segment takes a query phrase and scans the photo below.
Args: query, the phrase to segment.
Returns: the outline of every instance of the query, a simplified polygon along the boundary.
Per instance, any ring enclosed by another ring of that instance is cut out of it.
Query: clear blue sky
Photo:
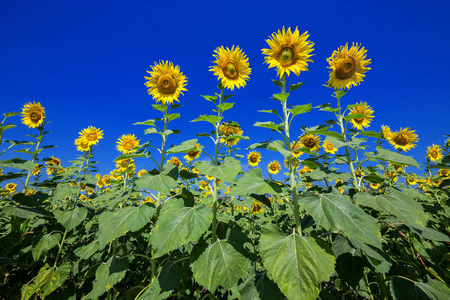
[[[46,110],[49,134],[44,144],[53,144],[59,147],[44,151],[40,157],[53,155],[61,159],[64,167],[79,154],[73,143],[82,129],[91,126],[104,129],[104,137],[96,148],[96,159],[102,175],[115,168],[111,161],[120,154],[115,148],[117,139],[123,134],[134,133],[144,142],[152,139],[158,147],[161,141],[154,135],[143,135],[143,126],[132,126],[136,122],[158,117],[160,113],[150,107],[156,102],[147,94],[144,77],[150,65],[159,60],[172,60],[188,78],[187,92],[180,99],[182,118],[171,123],[171,129],[182,129],[181,135],[169,137],[169,144],[177,144],[184,140],[196,138],[194,134],[212,130],[206,122],[189,123],[199,115],[211,113],[212,105],[198,95],[216,93],[217,78],[208,70],[213,60],[212,54],[216,47],[239,45],[248,56],[252,73],[246,88],[235,90],[235,107],[225,113],[225,120],[236,120],[252,140],[238,143],[242,150],[252,143],[266,140],[271,131],[251,126],[257,121],[276,120],[256,110],[280,108],[279,103],[269,98],[280,90],[270,81],[276,77],[275,69],[268,69],[260,50],[267,47],[265,39],[284,26],[310,32],[310,41],[315,42],[313,62],[299,78],[292,74],[289,82],[307,81],[305,85],[295,92],[289,101],[292,105],[310,103],[314,106],[333,101],[330,89],[321,86],[328,81],[327,59],[341,44],[359,42],[368,49],[367,56],[373,61],[362,85],[352,88],[343,100],[344,105],[366,100],[376,112],[370,130],[379,131],[382,124],[389,125],[394,132],[404,126],[415,129],[420,139],[417,147],[406,153],[423,162],[427,146],[444,142],[443,134],[449,134],[450,83],[450,40],[448,36],[450,29],[450,1],[260,1],[4,1],[0,1],[0,93],[1,113],[20,110],[29,101],[40,101]],[[315,110],[296,119],[291,133],[296,136],[301,133],[300,126],[314,126],[332,118],[331,114]],[[4,139],[27,139],[26,134],[36,134],[37,130],[27,129],[18,116],[12,119],[18,126],[5,132]],[[268,151],[263,153],[263,170],[268,161],[274,159],[282,160],[281,155]],[[137,163],[137,168],[153,169],[152,161],[148,160]],[[208,138],[199,139],[209,149],[213,142]]]

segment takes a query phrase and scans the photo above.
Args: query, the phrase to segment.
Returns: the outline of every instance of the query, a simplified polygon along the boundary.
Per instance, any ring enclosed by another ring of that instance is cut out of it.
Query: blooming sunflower
[[[118,151],[122,152],[122,154],[129,154],[137,151],[136,147],[139,146],[139,141],[141,140],[137,140],[134,134],[124,134],[119,138],[117,142],[117,146],[116,146]]]
[[[381,128],[382,126],[381,132],[383,136],[385,139],[389,139],[391,137],[392,133],[392,132],[389,126],[387,125],[382,125]]]
[[[251,72],[251,68],[249,66],[248,59],[242,50],[237,46],[232,46],[232,49],[221,47],[216,48],[213,55],[216,60],[214,61],[215,65],[210,67],[209,71],[214,72],[214,75],[218,77],[224,87],[233,91],[235,87],[239,88],[245,86]]]
[[[201,148],[196,150],[188,151],[184,157],[188,162],[190,162],[198,158],[202,152]],[[199,148],[201,144],[197,143],[195,144],[195,148]]]
[[[319,149],[320,143],[320,139],[318,135],[310,134],[305,134],[300,138],[300,142],[304,145],[302,146],[308,148],[312,151],[318,151]]]
[[[82,138],[81,137],[74,140],[76,141],[74,143],[77,147],[77,151],[83,152],[88,151],[90,150],[91,146],[91,145]]]
[[[443,157],[442,152],[439,145],[437,145],[433,144],[433,145],[428,147],[427,150],[427,159],[428,157],[431,161],[435,162],[439,159]]]
[[[306,174],[304,173],[312,172],[312,168],[311,170],[308,166],[304,166],[303,168],[299,170],[299,174],[302,175]]]
[[[262,212],[264,212],[263,207],[262,209],[262,204],[258,201],[253,201],[251,209],[251,211],[254,215],[255,214]]]
[[[414,143],[418,142],[418,136],[419,135],[415,134],[415,130],[411,130],[408,128],[404,128],[406,129],[400,129],[400,131],[396,132],[392,132],[389,138],[389,141],[392,146],[396,149],[401,149],[404,151],[410,150],[416,146]]]
[[[12,194],[16,192],[16,187],[18,186],[14,183],[9,183],[5,185],[5,191],[6,191],[10,194]]]
[[[148,170],[142,169],[138,172],[138,175],[136,176],[140,177],[144,174],[148,172],[146,171]]]
[[[79,133],[80,135],[79,139],[81,139],[85,144],[86,142],[89,146],[98,144],[99,139],[103,139],[103,130],[98,129],[92,126],[87,127],[89,128],[84,129]]]
[[[24,105],[22,109],[22,123],[30,128],[35,128],[39,126],[44,123],[43,122],[45,117],[45,111],[41,104],[39,102],[37,103],[33,101],[33,103],[30,102]]]
[[[173,164],[178,168],[180,168],[182,164],[180,160],[176,157],[172,157],[166,162],[169,163]]]
[[[361,102],[358,106],[351,108],[349,114],[364,114],[364,117],[360,118],[352,119],[349,121],[352,123],[353,127],[359,130],[369,127],[370,124],[374,116],[373,115],[374,111],[372,110],[370,106],[368,106],[366,102]]]
[[[259,163],[261,160],[261,154],[259,152],[255,151],[251,151],[248,155],[247,157],[248,163],[250,166],[257,167]]]
[[[358,86],[365,76],[364,73],[372,68],[366,67],[371,63],[370,59],[365,60],[367,51],[364,47],[360,48],[360,46],[357,42],[355,46],[354,42],[349,50],[347,42],[346,45],[341,47],[337,50],[334,51],[331,57],[327,58],[329,65],[330,72],[327,84],[336,90],[349,89],[353,86]]]
[[[337,149],[339,148],[335,148],[334,145],[326,140],[325,140],[323,145],[322,146],[324,149],[326,153],[336,154],[334,153],[339,150]]]
[[[294,150],[302,147],[301,143],[291,142],[290,147],[291,145],[292,155],[296,158],[297,158],[303,154],[304,153],[299,150],[294,151]]]
[[[417,178],[413,176],[410,176],[406,178],[406,181],[408,185],[417,185]]]
[[[231,135],[242,135],[243,133],[238,123],[230,121],[230,122],[221,125],[219,129],[224,136],[225,134],[225,137],[220,138],[221,143],[226,143],[230,146],[232,146],[236,145],[239,140],[240,139],[232,139],[234,138],[226,139]]]
[[[268,165],[268,169],[269,173],[274,175],[278,173],[279,173],[280,169],[281,171],[281,166],[278,161],[274,160],[275,161],[271,161]]]
[[[48,167],[47,168],[47,175],[51,175],[55,173],[60,173],[65,171],[65,169],[61,167],[61,160],[52,156],[49,161],[46,162],[46,165],[49,166],[57,166],[56,168]],[[61,168],[58,168],[59,167]]]
[[[265,61],[269,66],[268,68],[277,67],[277,74],[281,79],[286,73],[289,77],[291,71],[299,77],[301,71],[308,71],[308,62],[313,62],[310,58],[312,54],[314,43],[307,40],[309,36],[308,32],[304,32],[301,36],[297,27],[293,33],[290,28],[286,31],[284,25],[282,31],[278,30],[278,33],[273,33],[271,37],[266,41],[271,49],[262,49],[262,53],[265,55]]]
[[[150,77],[143,77],[148,80],[145,85],[148,89],[148,94],[153,96],[156,101],[165,105],[174,103],[172,101],[179,101],[178,99],[181,93],[183,96],[183,91],[188,91],[185,87],[187,83],[187,78],[180,70],[179,66],[174,66],[172,62],[168,61],[161,61],[158,63],[155,62],[153,66],[150,66],[152,70],[146,72],[150,74]]]

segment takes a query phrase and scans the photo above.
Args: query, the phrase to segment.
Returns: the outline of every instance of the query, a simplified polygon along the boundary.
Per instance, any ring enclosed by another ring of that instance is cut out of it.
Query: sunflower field
[[[178,66],[169,61],[154,62],[144,83],[155,102],[153,109],[158,118],[135,122],[136,126],[152,137],[144,142],[132,134],[125,134],[117,140],[117,149],[121,154],[115,160],[115,169],[108,174],[98,174],[94,154],[103,137],[103,130],[92,126],[82,129],[74,143],[80,154],[67,166],[51,154],[52,145],[45,145],[48,120],[44,107],[38,101],[24,104],[21,112],[6,112],[0,128],[0,154],[12,153],[15,158],[0,160],[0,298],[6,299],[332,299],[450,299],[450,138],[442,145],[430,145],[422,165],[405,153],[416,146],[419,138],[412,128],[368,130],[375,113],[366,101],[342,106],[342,100],[349,98],[350,89],[361,84],[371,68],[366,48],[359,44],[339,46],[328,59],[330,102],[319,106],[289,104],[291,94],[300,93],[303,83],[294,79],[307,69],[314,50],[308,34],[283,27],[266,40],[268,48],[262,50],[267,66],[278,71],[274,83],[281,91],[271,96],[273,109],[261,111],[268,115],[266,121],[255,121],[254,126],[265,128],[270,139],[251,143],[245,157],[235,151],[241,140],[249,140],[237,122],[223,120],[232,116],[235,96],[230,93],[246,86],[251,74],[247,56],[239,46],[215,48],[211,70],[218,79],[217,94],[202,96],[211,110],[188,122],[204,122],[207,132],[170,147],[170,136],[181,131],[171,127],[171,121],[181,118],[177,103],[187,89],[187,78]],[[311,127],[294,128],[291,121],[313,110],[323,111],[324,123]],[[12,140],[3,140],[3,131],[26,125],[31,134]],[[274,158],[267,166],[260,166],[263,150]],[[137,168],[136,158],[148,161],[149,170]]]

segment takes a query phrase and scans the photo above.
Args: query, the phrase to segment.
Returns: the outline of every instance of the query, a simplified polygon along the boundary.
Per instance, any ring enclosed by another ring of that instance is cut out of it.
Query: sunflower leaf
[[[155,125],[155,121],[154,119],[150,119],[142,122],[137,122],[132,125],[144,125],[153,126]]]
[[[289,96],[289,94],[287,93],[281,93],[277,94],[273,94],[272,99],[282,102],[285,102]]]
[[[270,113],[277,114],[277,109],[272,109],[274,110],[258,110],[258,112]]]
[[[290,109],[287,110],[293,114],[291,115],[295,116],[299,114],[307,113],[307,112],[311,111],[312,107],[312,105],[311,104],[307,104],[305,105],[299,105],[295,106]]]
[[[259,168],[255,168],[250,170],[239,178],[236,183],[236,184],[231,187],[229,195],[233,195],[246,196],[251,194],[262,195],[266,193],[277,194],[281,192],[281,187],[277,184],[273,182],[268,182],[262,178],[262,170]]]
[[[284,86],[283,85],[283,83],[282,82],[278,80],[273,79],[271,80],[275,83],[274,84],[280,87]]]
[[[170,121],[180,118],[180,114],[178,113],[174,113],[172,114],[166,115],[163,117],[167,118]]]
[[[166,111],[168,107],[168,106],[160,104],[153,104],[152,106],[153,108],[162,112]]]
[[[234,158],[230,157],[226,157],[223,163],[219,166],[214,166],[211,162],[205,161],[199,161],[195,163],[195,167],[200,173],[215,177],[225,182],[234,182],[235,178],[241,170],[240,162]]]
[[[223,103],[217,106],[223,111],[223,112],[227,110],[232,108],[233,107],[235,103]]]
[[[307,82],[300,82],[295,84],[290,85],[290,89],[289,92],[290,94],[293,90],[294,91]]]
[[[18,115],[21,113],[18,112],[10,112],[2,114],[6,117],[4,118],[6,118]]]
[[[364,118],[365,116],[366,115],[362,113],[358,113],[356,114],[350,114],[345,117],[344,116],[344,120],[348,121],[354,119]]]
[[[141,188],[145,188],[158,191],[164,194],[168,194],[172,188],[176,186],[177,182],[176,181],[178,177],[178,173],[177,168],[174,164],[168,164],[164,165],[161,173],[153,176],[148,173],[143,174],[136,182],[136,185]]]
[[[267,147],[268,150],[277,151],[281,153],[284,157],[287,157],[291,155],[291,151],[286,150],[284,142],[280,140],[276,140],[276,141],[271,142]]]
[[[272,129],[272,130],[280,132],[282,127],[286,124],[283,123],[279,124],[275,124],[275,123],[271,121],[266,121],[268,122],[257,122],[252,126],[267,128]]]
[[[432,279],[427,275],[428,283],[414,282],[400,278],[395,278],[391,279],[390,284],[390,289],[394,300],[413,299],[429,299],[433,300],[446,299],[450,294],[450,289],[444,284],[437,280]]]
[[[396,153],[391,151],[385,150],[381,148],[377,148],[378,154],[373,157],[373,158],[394,163],[396,164],[413,166],[420,169],[420,167],[413,157],[404,155]]]
[[[200,115],[197,119],[190,121],[192,122],[205,121],[210,123],[215,126],[215,125],[223,119],[223,117],[220,117],[220,118],[214,115]]]
[[[184,153],[189,151],[196,150],[195,144],[196,144],[198,140],[196,139],[190,139],[192,140],[185,141],[180,144],[181,145],[174,146],[168,149],[167,149],[166,153]]]
[[[216,103],[217,98],[218,98],[217,96],[201,95],[199,96],[203,97],[206,100],[211,102]]]
[[[382,138],[382,134],[378,132],[372,131],[360,131],[359,134],[360,135],[364,136],[377,138],[381,139]]]

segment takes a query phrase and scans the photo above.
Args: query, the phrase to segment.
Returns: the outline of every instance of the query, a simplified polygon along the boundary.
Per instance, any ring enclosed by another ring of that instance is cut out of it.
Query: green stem
[[[32,161],[34,163],[37,157],[39,147],[41,143],[43,138],[42,133],[44,129],[43,127],[38,127],[39,131],[39,137],[37,138],[37,142],[33,156]],[[33,171],[28,171],[27,177],[24,186],[25,193],[28,186],[31,175]]]
[[[66,229],[63,236],[62,241],[61,241],[59,249],[55,259],[54,267],[58,266],[57,265],[58,260],[62,250],[63,245],[66,239],[67,233],[68,232],[67,229]]]
[[[377,279],[378,285],[381,295],[381,299],[388,299],[387,290],[385,282],[385,278],[384,274],[380,273],[377,273]]]

